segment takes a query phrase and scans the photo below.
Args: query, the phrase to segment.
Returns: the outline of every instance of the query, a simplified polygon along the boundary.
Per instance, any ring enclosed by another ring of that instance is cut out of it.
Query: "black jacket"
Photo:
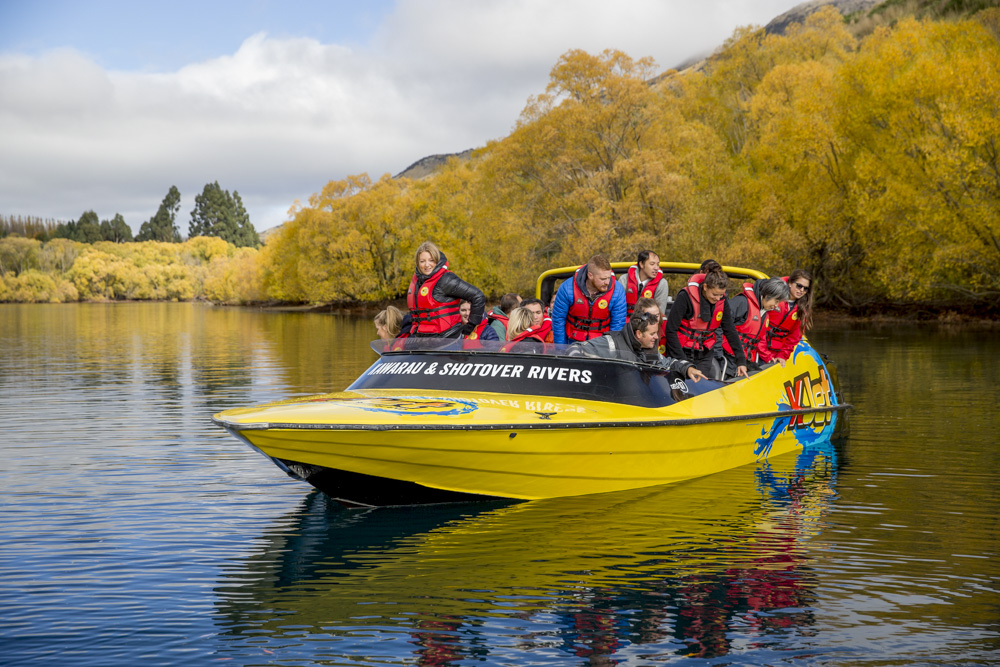
[[[732,314],[734,325],[737,326],[744,324],[749,314],[749,309],[748,298],[745,292],[741,292],[729,299],[729,304]],[[754,294],[759,305],[761,301],[760,290],[765,279],[759,279],[754,282],[753,287]]]
[[[469,301],[471,305],[469,321],[465,326],[458,324],[439,336],[452,338],[471,333],[484,317],[485,305],[485,298],[481,290],[460,278],[449,270],[437,281],[432,295],[435,300],[442,302],[456,299]],[[425,281],[447,263],[447,259],[443,251],[439,261],[430,274],[426,276],[417,271],[415,272],[416,280],[415,290],[419,288]]]
[[[677,359],[660,355],[657,349],[643,349],[634,335],[628,323],[620,330],[611,332],[600,337],[574,344],[586,356],[620,360],[657,365],[669,371],[674,371],[686,376],[687,369],[694,364],[682,359]]]
[[[665,340],[668,356],[683,360],[688,358],[680,344],[677,332],[682,321],[694,316],[694,307],[686,289],[678,292],[666,321],[666,327]],[[732,349],[737,351],[737,359],[738,365],[746,365],[746,358],[734,324],[733,315],[730,309],[728,299],[726,299],[723,308],[723,317],[720,324],[723,333],[728,340]],[[708,303],[703,294],[699,289],[699,295],[701,299],[700,312],[703,319],[710,318],[713,311],[713,305]],[[721,341],[717,336],[716,344],[721,350]]]

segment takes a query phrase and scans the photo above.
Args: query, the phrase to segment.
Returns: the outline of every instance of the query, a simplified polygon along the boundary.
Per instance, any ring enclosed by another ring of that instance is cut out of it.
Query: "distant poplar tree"
[[[203,192],[195,197],[195,206],[191,213],[191,221],[189,225],[189,237],[204,236],[216,236],[238,247],[256,247],[260,245],[259,237],[253,226],[237,191],[230,194],[228,190],[221,189],[217,181],[204,186]]]
[[[176,216],[180,208],[181,195],[176,186],[171,186],[156,214],[149,220],[143,223],[138,234],[134,240],[139,241],[152,241],[181,242],[179,230],[175,224]]]

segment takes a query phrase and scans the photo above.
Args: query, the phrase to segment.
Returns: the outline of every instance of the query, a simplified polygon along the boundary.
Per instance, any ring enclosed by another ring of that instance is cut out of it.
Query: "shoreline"
[[[1000,315],[988,308],[974,309],[970,307],[955,306],[921,305],[905,306],[893,304],[860,308],[827,308],[823,306],[816,307],[813,318],[818,324],[840,324],[852,322],[861,322],[877,324],[909,323],[934,324],[949,326],[978,326],[986,328],[1000,328]],[[290,304],[269,303],[240,306],[278,312],[310,312],[373,317],[388,305],[393,305],[406,312],[405,298],[372,303]],[[227,304],[213,304],[223,306]]]
[[[908,306],[897,304],[890,304],[854,308],[817,306],[814,315],[814,321],[818,324],[835,324],[858,323],[883,324],[913,323],[982,328],[1000,328],[1000,313],[989,307],[975,308],[971,306],[916,304]],[[92,300],[64,302],[78,304],[151,303],[200,303],[223,308],[246,308],[272,312],[307,313],[321,313],[362,317],[373,317],[388,305],[393,305],[405,312],[406,308],[405,298],[378,302],[343,302],[320,304],[300,304],[276,302],[263,302],[243,304],[230,304],[202,299],[192,299],[187,301],[167,300]],[[64,305],[60,304],[27,302],[0,302],[0,305]]]

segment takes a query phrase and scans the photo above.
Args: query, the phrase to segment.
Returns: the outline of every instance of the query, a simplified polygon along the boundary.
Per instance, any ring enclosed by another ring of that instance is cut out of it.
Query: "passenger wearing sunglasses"
[[[657,365],[668,371],[676,372],[696,382],[706,376],[689,361],[675,359],[661,355],[657,349],[660,321],[659,312],[644,312],[636,310],[621,329],[584,342],[577,343],[575,347],[585,356],[620,360]]]
[[[768,332],[761,340],[758,347],[761,364],[776,361],[782,362],[788,359],[801,339],[803,333],[811,328],[814,286],[811,275],[804,269],[798,268],[787,277],[781,278],[788,283],[791,298],[768,316]]]

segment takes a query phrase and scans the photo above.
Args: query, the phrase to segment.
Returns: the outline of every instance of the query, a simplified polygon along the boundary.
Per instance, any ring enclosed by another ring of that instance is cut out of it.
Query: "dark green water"
[[[864,326],[819,329],[810,338],[837,363],[846,399],[853,403],[850,438],[835,445],[675,486],[599,496],[518,503],[347,512],[332,504],[211,424],[209,415],[226,408],[344,388],[375,359],[367,344],[374,332],[370,322],[319,314],[280,314],[185,304],[0,305],[0,663],[7,665],[620,664],[1000,664],[1000,416],[1000,331]]]

